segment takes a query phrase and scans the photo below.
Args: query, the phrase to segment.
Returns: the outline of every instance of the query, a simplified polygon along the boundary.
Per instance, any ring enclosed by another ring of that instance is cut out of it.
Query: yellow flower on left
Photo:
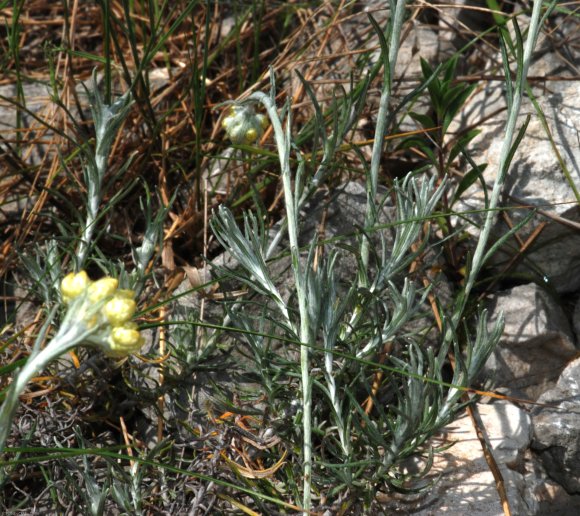
[[[70,273],[61,281],[61,292],[64,303],[69,305],[68,311],[75,310],[73,320],[84,323],[85,328],[91,332],[85,338],[85,343],[96,345],[109,356],[122,357],[138,351],[144,342],[136,324],[131,320],[137,309],[134,290],[118,289],[118,280],[108,276],[92,282],[85,271],[77,273]],[[76,303],[71,302],[80,296],[84,296]]]
[[[61,281],[61,291],[64,303],[68,304],[73,299],[77,297],[84,292],[90,283],[87,273],[84,270],[78,273],[70,273]]]

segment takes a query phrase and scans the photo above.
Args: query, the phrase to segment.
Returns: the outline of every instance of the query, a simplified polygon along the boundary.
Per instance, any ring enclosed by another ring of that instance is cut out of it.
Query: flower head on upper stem
[[[261,137],[268,126],[268,120],[266,116],[262,114],[256,113],[253,103],[246,103],[244,104],[235,104],[228,108],[227,116],[222,120],[222,126],[225,130],[228,137],[235,144],[253,144]]]

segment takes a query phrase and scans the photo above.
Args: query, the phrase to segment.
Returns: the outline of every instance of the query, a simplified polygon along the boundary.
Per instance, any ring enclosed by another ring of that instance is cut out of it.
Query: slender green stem
[[[261,92],[256,92],[250,96],[248,100],[255,100],[261,103],[267,112],[271,121],[278,151],[281,169],[292,264],[294,274],[299,305],[301,351],[300,355],[303,410],[303,473],[304,477],[303,508],[305,515],[309,513],[311,506],[312,438],[311,434],[312,420],[312,389],[309,364],[309,348],[312,344],[310,326],[305,287],[305,274],[301,267],[298,238],[298,222],[290,165],[290,120],[287,127],[288,135],[285,135],[275,104],[270,97]]]
[[[538,34],[541,10],[543,2],[539,0],[534,0],[532,15],[525,46],[523,57],[523,69],[516,84],[507,121],[504,138],[499,159],[497,178],[490,197],[489,208],[486,213],[485,220],[474,254],[471,267],[466,281],[463,302],[464,306],[466,301],[483,264],[485,254],[491,230],[497,215],[496,210],[507,174],[507,163],[513,139],[519,113],[528,71]],[[454,326],[458,323],[464,309],[454,311]]]
[[[101,198],[101,184],[97,184],[96,182],[91,182],[87,185],[88,189],[87,216],[82,231],[77,252],[78,270],[82,269],[88,256],[96,224]]]
[[[15,377],[5,400],[0,409],[0,453],[4,448],[4,446],[10,432],[11,424],[18,405],[19,397],[25,389],[30,380],[41,371],[52,361],[60,356],[80,343],[88,334],[83,324],[64,327],[53,337],[46,347],[30,356],[23,368],[19,371]]]
[[[365,228],[372,228],[376,222],[376,215],[375,211],[380,163],[384,146],[384,141],[387,129],[387,123],[392,87],[392,78],[394,74],[400,43],[400,37],[404,16],[406,0],[397,0],[395,11],[392,15],[392,25],[389,44],[388,63],[383,63],[384,68],[388,66],[388,72],[384,73],[384,82],[379,107],[372,151],[367,190],[367,201],[365,219]],[[360,250],[361,256],[362,271],[368,271],[370,243],[367,238],[363,237]],[[348,328],[353,328],[362,315],[362,309],[359,305],[353,312]],[[367,273],[359,274],[359,287],[369,288]]]
[[[397,0],[395,11],[392,15],[392,26],[389,45],[388,63],[383,64],[389,67],[389,72],[385,76],[378,112],[370,165],[370,174],[367,191],[367,202],[365,227],[372,227],[376,221],[374,208],[376,201],[376,197],[380,165],[387,128],[387,120],[392,88],[392,78],[394,74],[400,43],[400,37],[404,16],[406,0]],[[367,238],[362,240],[361,251],[361,261],[365,270],[367,269],[369,260],[370,244]],[[360,281],[366,286],[366,278],[361,277]]]

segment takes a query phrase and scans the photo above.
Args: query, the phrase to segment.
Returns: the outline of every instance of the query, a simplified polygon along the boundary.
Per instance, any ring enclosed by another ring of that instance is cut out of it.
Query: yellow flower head
[[[251,128],[246,131],[245,138],[246,142],[250,144],[255,142],[258,138],[258,133],[256,129],[252,128]]]
[[[118,290],[113,297],[113,298],[106,302],[103,308],[103,313],[112,326],[119,326],[129,321],[133,316],[137,308],[136,303],[132,298],[120,295]]]
[[[84,270],[77,273],[70,273],[61,281],[61,292],[64,303],[68,304],[75,298],[84,292],[91,282],[86,272]]]
[[[91,302],[96,303],[105,299],[112,295],[117,289],[118,285],[118,280],[110,277],[105,277],[100,279],[89,285],[88,292],[89,298]]]
[[[142,347],[144,340],[142,336],[141,336],[135,323],[130,322],[121,326],[113,327],[108,340],[108,349],[104,350],[107,355],[115,357],[121,357],[136,352]]]
[[[143,344],[144,340],[140,334],[137,325],[130,321],[137,309],[135,298],[135,292],[131,290],[118,288],[118,280],[111,277],[105,277],[92,283],[85,271],[80,272],[68,274],[61,282],[61,291],[64,302],[71,305],[67,308],[74,311],[72,319],[76,324],[80,323],[85,334],[86,342],[100,347],[108,356],[121,357],[138,351]],[[71,300],[83,295],[80,303],[70,304]]]

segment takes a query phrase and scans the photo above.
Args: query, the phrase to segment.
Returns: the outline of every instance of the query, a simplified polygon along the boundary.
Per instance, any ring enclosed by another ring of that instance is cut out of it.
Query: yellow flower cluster
[[[118,289],[118,280],[110,277],[105,277],[96,281],[91,281],[85,271],[77,273],[70,273],[61,282],[61,292],[63,300],[66,305],[83,295],[83,301],[79,308],[80,317],[90,329],[99,325],[104,330],[106,337],[98,340],[99,345],[108,356],[121,357],[138,351],[143,344],[144,340],[140,334],[136,324],[131,320],[136,310],[135,293],[131,290]],[[96,313],[93,309],[98,304],[102,305]]]
[[[268,120],[265,115],[256,113],[252,104],[246,105],[237,105],[230,107],[227,115],[222,122],[222,126],[225,130],[227,135],[234,144],[252,144],[258,140],[263,134],[268,125]]]

